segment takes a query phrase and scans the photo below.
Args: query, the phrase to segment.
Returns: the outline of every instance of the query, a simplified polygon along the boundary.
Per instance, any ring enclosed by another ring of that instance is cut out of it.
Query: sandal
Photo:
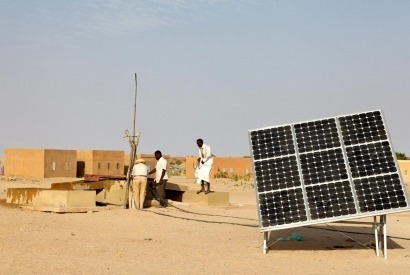
[[[202,189],[198,191],[197,190],[197,194],[201,194],[199,193],[204,192],[206,191]]]
[[[206,190],[205,193],[206,194],[210,193],[211,191],[210,190]]]

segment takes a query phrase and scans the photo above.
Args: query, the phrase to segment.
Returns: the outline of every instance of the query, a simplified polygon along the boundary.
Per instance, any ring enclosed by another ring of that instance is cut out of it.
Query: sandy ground
[[[377,257],[373,248],[374,238],[371,226],[334,223],[270,232],[270,242],[274,243],[266,255],[262,253],[262,244],[263,234],[259,232],[257,212],[255,205],[240,204],[227,207],[171,206],[167,208],[153,207],[142,210],[116,209],[90,213],[58,214],[23,210],[17,207],[12,207],[4,203],[5,189],[11,187],[48,187],[52,182],[67,181],[67,179],[21,179],[13,182],[0,179],[0,274],[228,274],[275,274],[408,274],[410,269],[410,212],[388,215],[388,260],[384,259],[382,255]],[[235,186],[236,182],[222,183],[218,180],[214,185],[214,190],[250,191],[251,186]],[[285,238],[292,233],[303,235],[304,241],[291,241],[277,240],[281,237]],[[361,221],[372,221],[368,218]]]

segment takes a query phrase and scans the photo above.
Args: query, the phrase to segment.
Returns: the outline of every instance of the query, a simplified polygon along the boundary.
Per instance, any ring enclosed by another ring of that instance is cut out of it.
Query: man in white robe
[[[210,193],[211,192],[210,187],[210,172],[212,168],[213,162],[210,145],[204,144],[204,143],[202,139],[197,139],[197,145],[199,149],[199,154],[196,174],[197,182],[201,184],[201,189],[196,193],[198,194],[202,192],[206,194]]]

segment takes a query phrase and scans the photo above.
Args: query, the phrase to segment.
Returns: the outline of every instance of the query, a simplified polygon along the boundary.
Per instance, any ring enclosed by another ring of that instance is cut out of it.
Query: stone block
[[[96,199],[98,203],[114,205],[124,205],[125,202],[128,203],[128,198],[126,198],[126,194],[125,181],[121,181],[118,180],[114,181],[104,181],[104,187],[101,191],[97,192]]]
[[[58,207],[62,208],[67,207],[95,207],[96,193],[94,190],[87,191],[79,190],[52,190],[48,189],[28,188],[8,188],[7,191],[7,203],[13,204],[26,205],[36,206],[43,207]]]

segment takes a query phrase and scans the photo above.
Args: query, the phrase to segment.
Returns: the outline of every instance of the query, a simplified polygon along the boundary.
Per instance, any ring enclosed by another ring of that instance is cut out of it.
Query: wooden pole
[[[131,208],[132,204],[132,194],[130,194],[132,171],[135,161],[140,134],[136,134],[136,111],[137,89],[137,75],[135,72],[135,86],[134,103],[133,124],[133,132],[131,137],[128,132],[127,130],[125,134],[128,138],[130,145],[131,149],[130,154],[130,159],[126,180],[126,187],[125,185],[126,190],[125,195],[123,207],[125,209],[128,201],[129,208]]]
[[[137,93],[137,75],[135,72],[135,87],[134,104],[134,114],[133,119],[134,117],[133,126],[133,136],[135,139],[136,133],[136,109]]]

